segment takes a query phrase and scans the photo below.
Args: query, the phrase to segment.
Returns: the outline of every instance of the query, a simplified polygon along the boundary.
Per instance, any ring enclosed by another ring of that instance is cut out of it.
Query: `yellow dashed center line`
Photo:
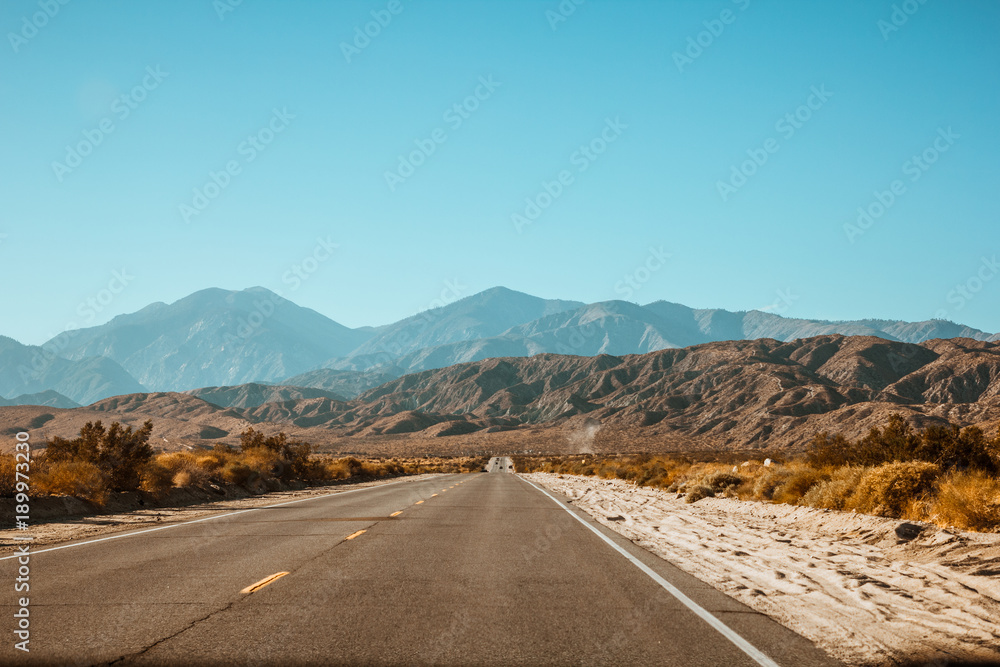
[[[355,532],[345,538],[345,540],[352,540],[357,537],[365,533],[367,531],[364,529]]]
[[[402,512],[402,510],[390,514],[390,516],[397,516],[401,514]]]
[[[418,501],[414,504],[418,505],[423,503],[424,501],[422,500],[420,501]]]
[[[431,497],[435,497],[439,494],[434,493],[436,494],[432,494]]]
[[[272,583],[282,577],[289,574],[289,572],[278,572],[245,588],[240,591],[241,594],[250,594]]]

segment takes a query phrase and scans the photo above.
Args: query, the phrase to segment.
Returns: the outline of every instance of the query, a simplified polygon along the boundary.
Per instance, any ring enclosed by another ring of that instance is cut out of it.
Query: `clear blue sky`
[[[391,15],[388,2],[246,1],[219,16],[224,1],[69,2],[48,19],[36,0],[9,0],[0,7],[0,260],[5,268],[0,333],[38,344],[71,324],[96,324],[156,301],[170,302],[208,286],[238,289],[261,284],[349,326],[387,323],[426,308],[455,279],[463,296],[500,284],[541,296],[593,301],[627,297],[640,303],[664,299],[697,307],[774,308],[783,315],[832,319],[876,317],[922,320],[937,316],[1000,332],[1000,274],[981,263],[1000,252],[998,181],[1000,152],[1000,3],[926,1],[895,28],[891,0],[825,2],[586,0],[564,21],[553,20],[559,1],[401,0]],[[232,161],[240,170],[203,210],[185,220],[181,208]],[[517,229],[511,220],[565,171],[571,180],[536,220]],[[386,173],[433,136],[444,140],[403,183],[387,184]],[[844,229],[898,179],[901,195],[859,235]],[[318,249],[318,237],[340,246],[303,281],[287,273]],[[392,18],[364,48],[343,52],[376,11]],[[123,268],[128,284],[97,314],[79,306],[100,295]],[[740,187],[719,193],[749,153],[768,158]],[[67,146],[91,143],[101,142],[67,172]],[[661,269],[646,273],[651,246],[671,254]],[[602,133],[613,140],[593,160],[578,151],[584,144],[602,148]],[[479,92],[464,117],[448,110]],[[921,168],[908,161],[927,150],[936,161]],[[246,141],[260,133],[261,152]],[[778,122],[796,112],[804,122]],[[627,274],[640,289],[622,288]]]

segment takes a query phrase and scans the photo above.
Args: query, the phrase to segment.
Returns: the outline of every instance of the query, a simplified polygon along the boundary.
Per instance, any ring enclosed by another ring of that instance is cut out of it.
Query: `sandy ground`
[[[188,521],[212,515],[336,493],[401,481],[405,482],[428,478],[432,474],[423,474],[368,482],[315,487],[301,490],[272,492],[257,496],[217,501],[174,508],[163,507],[109,514],[62,517],[31,525],[28,531],[0,530],[0,555],[16,551],[15,544],[22,546],[25,542],[15,542],[13,538],[29,535],[34,538],[31,543],[33,549],[71,540],[93,538],[116,533]]]
[[[745,604],[772,617],[812,641],[838,659],[852,665],[915,664],[943,665],[958,660],[1000,661],[1000,535],[957,532],[926,525],[917,538],[907,541],[894,532],[900,521],[865,515],[750,501],[708,498],[689,505],[672,493],[633,486],[623,481],[537,473],[523,476],[572,499],[573,503],[607,526]]]

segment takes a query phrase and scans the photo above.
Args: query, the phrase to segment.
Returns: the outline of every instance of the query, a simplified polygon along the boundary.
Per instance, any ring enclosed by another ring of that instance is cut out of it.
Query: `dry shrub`
[[[701,484],[702,485],[697,485],[689,491],[684,501],[688,503],[693,503],[705,498],[715,496],[715,491],[709,486]]]
[[[209,480],[209,472],[198,464],[198,457],[188,452],[175,452],[161,455],[155,459],[155,463],[163,468],[162,475],[168,477],[174,487],[200,486],[206,484]]]
[[[777,488],[786,482],[793,475],[792,471],[786,468],[778,466],[771,466],[763,468],[753,487],[752,494],[753,498],[763,500],[771,500]]]
[[[214,452],[207,455],[197,456],[195,459],[195,464],[200,468],[210,473],[214,472],[223,466],[223,455],[219,453]]]
[[[325,463],[325,471],[328,478],[332,480],[337,480],[348,479],[351,475],[349,467],[345,464],[344,460],[338,460]]]
[[[801,504],[809,506],[828,509],[841,510],[845,509],[849,500],[859,485],[863,476],[868,469],[861,466],[849,466],[834,470],[829,478],[811,487],[802,497]]]
[[[546,472],[619,478],[685,495],[688,503],[716,495],[746,499],[796,504],[840,511],[850,510],[911,520],[932,519],[939,523],[969,530],[1000,531],[1000,479],[988,469],[965,468],[963,472],[949,472],[949,466],[969,453],[953,454],[942,463],[914,461],[844,465],[827,464],[812,457],[766,466],[754,460],[735,466],[714,461],[692,461],[688,456],[668,455],[590,455],[515,457],[518,472]],[[895,452],[915,442],[903,421],[890,419],[890,427],[869,437],[869,445],[877,440],[881,452]],[[946,451],[935,444],[940,440],[973,441],[981,432],[974,429],[944,431],[929,429],[920,435],[923,451]],[[1000,463],[1000,436],[983,444]],[[850,454],[847,441],[837,441],[838,452]],[[820,445],[829,444],[829,437],[816,438]]]
[[[11,455],[0,455],[0,497],[14,497],[16,488],[16,464],[15,457]]]
[[[146,464],[140,472],[140,489],[158,496],[168,490],[172,485],[172,479],[173,475],[172,471],[158,461],[154,460]]]
[[[90,462],[74,461],[60,461],[48,465],[32,474],[32,491],[39,495],[67,495],[85,499],[98,504],[103,504],[108,500],[109,491],[106,478],[98,466]]]
[[[704,484],[708,486],[716,493],[723,492],[729,489],[739,487],[745,482],[744,478],[737,474],[727,471],[718,471],[707,476],[704,480]]]
[[[246,484],[257,475],[254,470],[245,463],[238,460],[232,460],[225,463],[218,473],[222,481],[229,484],[242,485]]]
[[[861,479],[856,491],[851,497],[846,508],[866,513],[898,518],[902,518],[915,501],[919,501],[933,489],[934,483],[940,474],[940,467],[935,464],[923,462],[905,462],[884,464],[867,470]]]
[[[773,500],[780,503],[795,504],[801,503],[805,495],[814,487],[828,479],[828,475],[820,471],[807,467],[788,470],[790,475],[774,489],[771,496]]]
[[[245,465],[250,468],[252,472],[261,477],[266,479],[270,479],[281,475],[285,467],[278,452],[262,447],[253,448],[241,453],[240,458]]]
[[[985,531],[995,531],[1000,529],[1000,480],[983,472],[953,472],[942,480],[938,488],[937,496],[930,504],[930,514],[936,522],[966,530]]]
[[[327,463],[326,468],[326,472],[330,479],[336,480],[345,479],[362,476],[365,471],[364,465],[357,458],[349,457]]]

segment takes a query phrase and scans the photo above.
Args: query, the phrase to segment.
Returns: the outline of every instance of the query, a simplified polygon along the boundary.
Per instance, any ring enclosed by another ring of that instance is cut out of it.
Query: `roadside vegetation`
[[[30,495],[74,496],[102,506],[114,492],[143,491],[160,498],[178,487],[220,490],[225,486],[239,487],[254,494],[307,485],[321,485],[344,481],[363,481],[411,474],[477,472],[486,464],[487,458],[375,458],[335,457],[313,453],[310,444],[290,439],[284,432],[269,436],[250,428],[243,433],[238,449],[222,444],[210,448],[157,454],[148,443],[154,425],[148,421],[140,428],[124,427],[116,421],[107,428],[99,421],[85,424],[75,439],[53,438],[31,461]],[[14,497],[15,461],[12,455],[0,455],[0,497]]]
[[[584,456],[556,457],[514,457],[517,472],[545,472],[615,478],[684,495],[689,503],[708,497],[723,497],[800,505],[921,521],[973,531],[1000,531],[1000,429],[992,439],[977,427],[933,426],[917,432],[899,415],[892,415],[884,427],[874,428],[860,440],[852,441],[839,434],[818,433],[802,455],[784,460],[707,461],[681,455]]]

